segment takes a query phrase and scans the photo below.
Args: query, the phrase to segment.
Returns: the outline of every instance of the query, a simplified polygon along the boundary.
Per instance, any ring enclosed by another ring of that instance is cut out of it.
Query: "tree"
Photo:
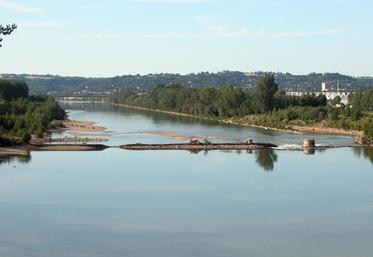
[[[27,98],[28,96],[28,88],[27,84],[23,81],[5,80],[0,80],[0,99],[4,99],[6,101],[14,100],[20,98]]]
[[[264,113],[270,111],[274,108],[275,104],[275,99],[274,95],[278,90],[278,85],[279,84],[275,83],[275,78],[273,74],[269,74],[261,78],[257,81],[257,85],[255,93],[258,110],[259,112]]]
[[[220,87],[217,92],[216,99],[216,104],[219,116],[226,116],[228,117],[236,115],[237,112],[239,107],[242,103],[244,100],[244,94],[241,89],[235,89],[231,86],[230,85],[227,85]]]
[[[335,106],[341,103],[341,97],[340,96],[336,96],[332,101],[331,99],[331,103],[334,107]]]
[[[17,27],[17,25],[16,24],[6,25],[4,26],[0,24],[0,36],[2,35],[7,36],[5,35],[10,35]],[[1,44],[3,40],[4,39],[0,37],[0,47],[2,47],[2,44]]]

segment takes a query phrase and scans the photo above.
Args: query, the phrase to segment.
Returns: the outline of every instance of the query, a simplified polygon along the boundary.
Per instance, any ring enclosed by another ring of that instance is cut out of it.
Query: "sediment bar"
[[[0,157],[3,156],[30,156],[30,151],[27,147],[21,146],[16,146],[12,147],[0,147]]]
[[[110,147],[102,144],[40,144],[38,145],[30,145],[30,150],[33,151],[101,151],[106,149]]]
[[[139,144],[133,144],[121,145],[120,148],[128,150],[138,150],[142,151],[147,150],[250,150],[277,147],[276,145],[272,144],[267,144],[257,143],[253,144],[241,143],[222,143],[200,144],[183,143],[175,144],[143,144],[137,143]]]
[[[270,148],[277,146],[273,144],[255,143],[251,144],[245,143],[189,143],[163,144],[139,144],[128,144],[119,146],[119,148],[127,150],[136,150],[140,151],[151,150],[187,150],[191,151],[212,150],[250,150]],[[30,144],[28,145],[17,146],[9,147],[0,147],[0,156],[7,156],[5,155],[14,156],[26,156],[30,155],[30,152],[37,151],[101,151],[111,147],[103,144]]]

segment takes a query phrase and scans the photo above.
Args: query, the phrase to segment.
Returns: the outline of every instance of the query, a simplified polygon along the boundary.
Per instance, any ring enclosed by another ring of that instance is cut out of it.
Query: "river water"
[[[351,146],[352,138],[339,136],[301,135],[235,126],[231,126],[195,119],[101,105],[68,105],[71,119],[90,120],[108,128],[109,146],[129,143],[180,142],[157,132],[161,131],[186,136],[215,136],[216,140],[237,142],[249,137],[258,142],[268,142],[280,145],[282,149],[247,152],[224,152],[216,151],[193,153],[187,151],[145,152],[127,151],[113,148],[100,152],[33,152],[31,158],[0,159],[0,256],[11,257],[29,256],[78,257],[242,257],[250,256],[263,257],[283,256],[290,257],[342,256],[366,257],[373,255],[373,154],[371,150],[349,147],[330,149],[309,154],[297,149],[304,138],[314,138],[321,145]]]

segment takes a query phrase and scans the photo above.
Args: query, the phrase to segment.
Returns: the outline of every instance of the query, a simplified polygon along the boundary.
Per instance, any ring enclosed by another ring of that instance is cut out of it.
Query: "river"
[[[373,154],[371,150],[354,147],[335,148],[308,154],[298,149],[304,138],[315,138],[317,143],[324,145],[350,146],[353,138],[341,136],[306,135],[236,126],[231,126],[203,120],[127,109],[105,105],[67,105],[72,119],[95,121],[109,130],[107,144],[112,145],[131,143],[180,142],[158,131],[163,131],[182,136],[214,136],[216,141],[241,141],[249,137],[258,142],[274,143],[280,145],[280,150],[209,152],[192,153],[187,151],[129,151],[113,148],[100,152],[33,152],[31,158],[0,159],[0,256],[13,257],[29,256],[78,257],[244,257],[248,256],[265,257],[281,256],[294,257],[340,256],[369,257],[373,251],[372,239],[373,225]]]

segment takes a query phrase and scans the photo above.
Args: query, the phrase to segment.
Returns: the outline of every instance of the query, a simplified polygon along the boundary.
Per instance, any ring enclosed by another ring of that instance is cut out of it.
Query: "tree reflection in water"
[[[29,163],[31,160],[31,156],[0,156],[0,165],[8,165],[14,162],[17,163],[24,163],[22,164]]]
[[[269,172],[273,171],[274,167],[274,163],[277,162],[278,157],[274,150],[272,149],[263,149],[255,151],[256,159],[257,164],[263,168],[264,170]]]
[[[274,163],[278,161],[278,156],[273,149],[267,148],[269,149],[251,150],[247,150],[244,152],[251,155],[254,151],[256,158],[256,163],[266,171],[270,172],[274,170]],[[204,156],[208,156],[209,150],[190,150],[188,151],[192,154],[198,154],[203,151]],[[220,150],[220,152],[225,153],[231,153],[242,154],[243,150]]]
[[[353,149],[354,153],[359,159],[362,156],[367,159],[373,164],[373,148],[371,147],[356,147],[354,148]]]

